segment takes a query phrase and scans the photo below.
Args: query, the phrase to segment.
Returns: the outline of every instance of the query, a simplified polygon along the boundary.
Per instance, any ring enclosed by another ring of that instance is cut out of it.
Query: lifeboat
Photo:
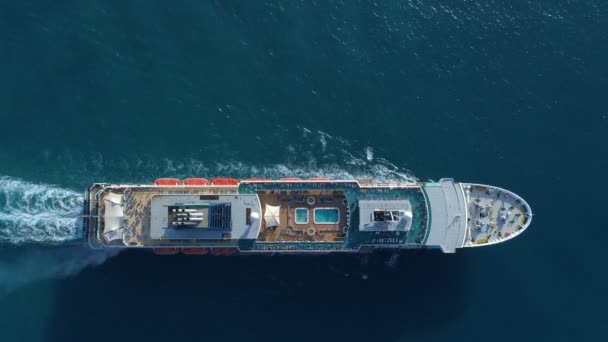
[[[209,183],[210,182],[206,179],[202,178],[188,178],[184,180],[184,184],[187,185],[208,185]]]
[[[238,185],[240,182],[240,180],[232,178],[213,178],[212,177],[211,182],[213,185]]]
[[[181,184],[181,182],[179,179],[175,178],[160,178],[155,180],[155,185],[158,186],[177,186]]]
[[[317,177],[315,178],[308,178],[309,181],[325,181],[329,180],[329,178],[321,177]]]
[[[301,179],[296,177],[289,177],[285,178],[280,178],[280,181],[301,181]]]
[[[236,248],[213,248],[210,250],[210,254],[213,255],[217,256],[220,255],[234,255],[239,253],[239,250]]]
[[[183,248],[182,251],[183,254],[192,255],[203,255],[208,253],[209,251],[209,249],[203,248]]]
[[[248,178],[244,179],[244,181],[271,181],[271,179],[267,178]]]
[[[176,248],[153,248],[153,252],[158,255],[174,255],[178,253],[180,249]]]

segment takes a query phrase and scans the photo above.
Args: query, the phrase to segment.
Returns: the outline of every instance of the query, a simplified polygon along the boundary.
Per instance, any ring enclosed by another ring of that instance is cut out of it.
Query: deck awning
[[[105,206],[104,217],[104,230],[103,234],[105,239],[108,241],[122,239],[124,234],[124,225],[125,221],[124,216],[124,209],[122,195],[110,193],[104,197]]]
[[[122,205],[123,203],[123,196],[119,194],[109,192],[104,198],[104,200],[111,202],[115,204]]]
[[[265,224],[266,222],[266,227],[272,227],[279,226],[280,224],[280,206],[276,206],[266,205],[265,207],[264,216]]]

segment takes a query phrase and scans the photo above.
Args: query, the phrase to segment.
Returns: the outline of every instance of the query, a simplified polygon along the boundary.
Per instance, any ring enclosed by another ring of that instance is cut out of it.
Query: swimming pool
[[[295,223],[298,224],[307,224],[309,221],[309,213],[307,208],[296,208],[295,211]]]
[[[335,224],[339,223],[340,219],[339,210],[338,208],[314,208],[314,224]]]

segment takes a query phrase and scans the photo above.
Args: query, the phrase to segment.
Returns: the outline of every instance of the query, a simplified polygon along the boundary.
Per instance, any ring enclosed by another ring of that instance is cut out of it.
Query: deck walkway
[[[258,241],[262,243],[269,242],[293,242],[297,241],[310,242],[337,242],[344,241],[345,234],[342,229],[346,224],[347,220],[345,200],[345,196],[339,192],[323,190],[314,190],[294,191],[279,190],[275,191],[259,191],[258,193],[263,211],[266,204],[280,207],[280,225],[276,227],[267,227],[263,222]],[[314,224],[314,208],[338,208],[340,212],[339,224]],[[297,224],[295,218],[295,210],[298,208],[304,208],[308,209],[308,223],[304,224]],[[314,205],[309,205],[307,201],[309,197],[314,198]]]

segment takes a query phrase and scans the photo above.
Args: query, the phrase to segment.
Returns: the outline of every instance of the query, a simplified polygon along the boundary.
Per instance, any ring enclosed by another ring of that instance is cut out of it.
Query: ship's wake
[[[326,177],[332,179],[346,179],[369,178],[379,182],[390,181],[410,182],[418,180],[410,171],[397,161],[384,158],[388,153],[380,149],[349,141],[342,137],[302,127],[289,129],[289,139],[265,137],[258,139],[251,137],[254,145],[259,148],[261,155],[254,158],[236,149],[218,146],[221,153],[206,150],[202,152],[174,153],[170,155],[152,155],[144,153],[105,153],[90,151],[82,153],[71,150],[46,150],[40,163],[59,163],[64,167],[56,169],[49,167],[47,179],[57,179],[72,184],[85,185],[95,181],[100,182],[130,184],[149,184],[159,177],[172,177],[184,179],[190,177],[232,177],[236,178],[265,177],[276,179],[283,177]],[[279,126],[276,130],[287,131],[284,127]]]
[[[82,226],[80,217],[83,201],[82,195],[70,190],[50,185],[36,184],[5,176],[0,176],[0,243],[13,245],[33,243],[40,244],[59,244],[82,238]]]
[[[82,238],[82,227],[80,215],[83,203],[83,196],[71,190],[49,185],[37,184],[6,176],[0,176],[0,297],[20,287],[39,280],[65,277],[76,274],[86,267],[98,265],[117,252],[111,251],[93,251],[81,246],[68,246]]]

